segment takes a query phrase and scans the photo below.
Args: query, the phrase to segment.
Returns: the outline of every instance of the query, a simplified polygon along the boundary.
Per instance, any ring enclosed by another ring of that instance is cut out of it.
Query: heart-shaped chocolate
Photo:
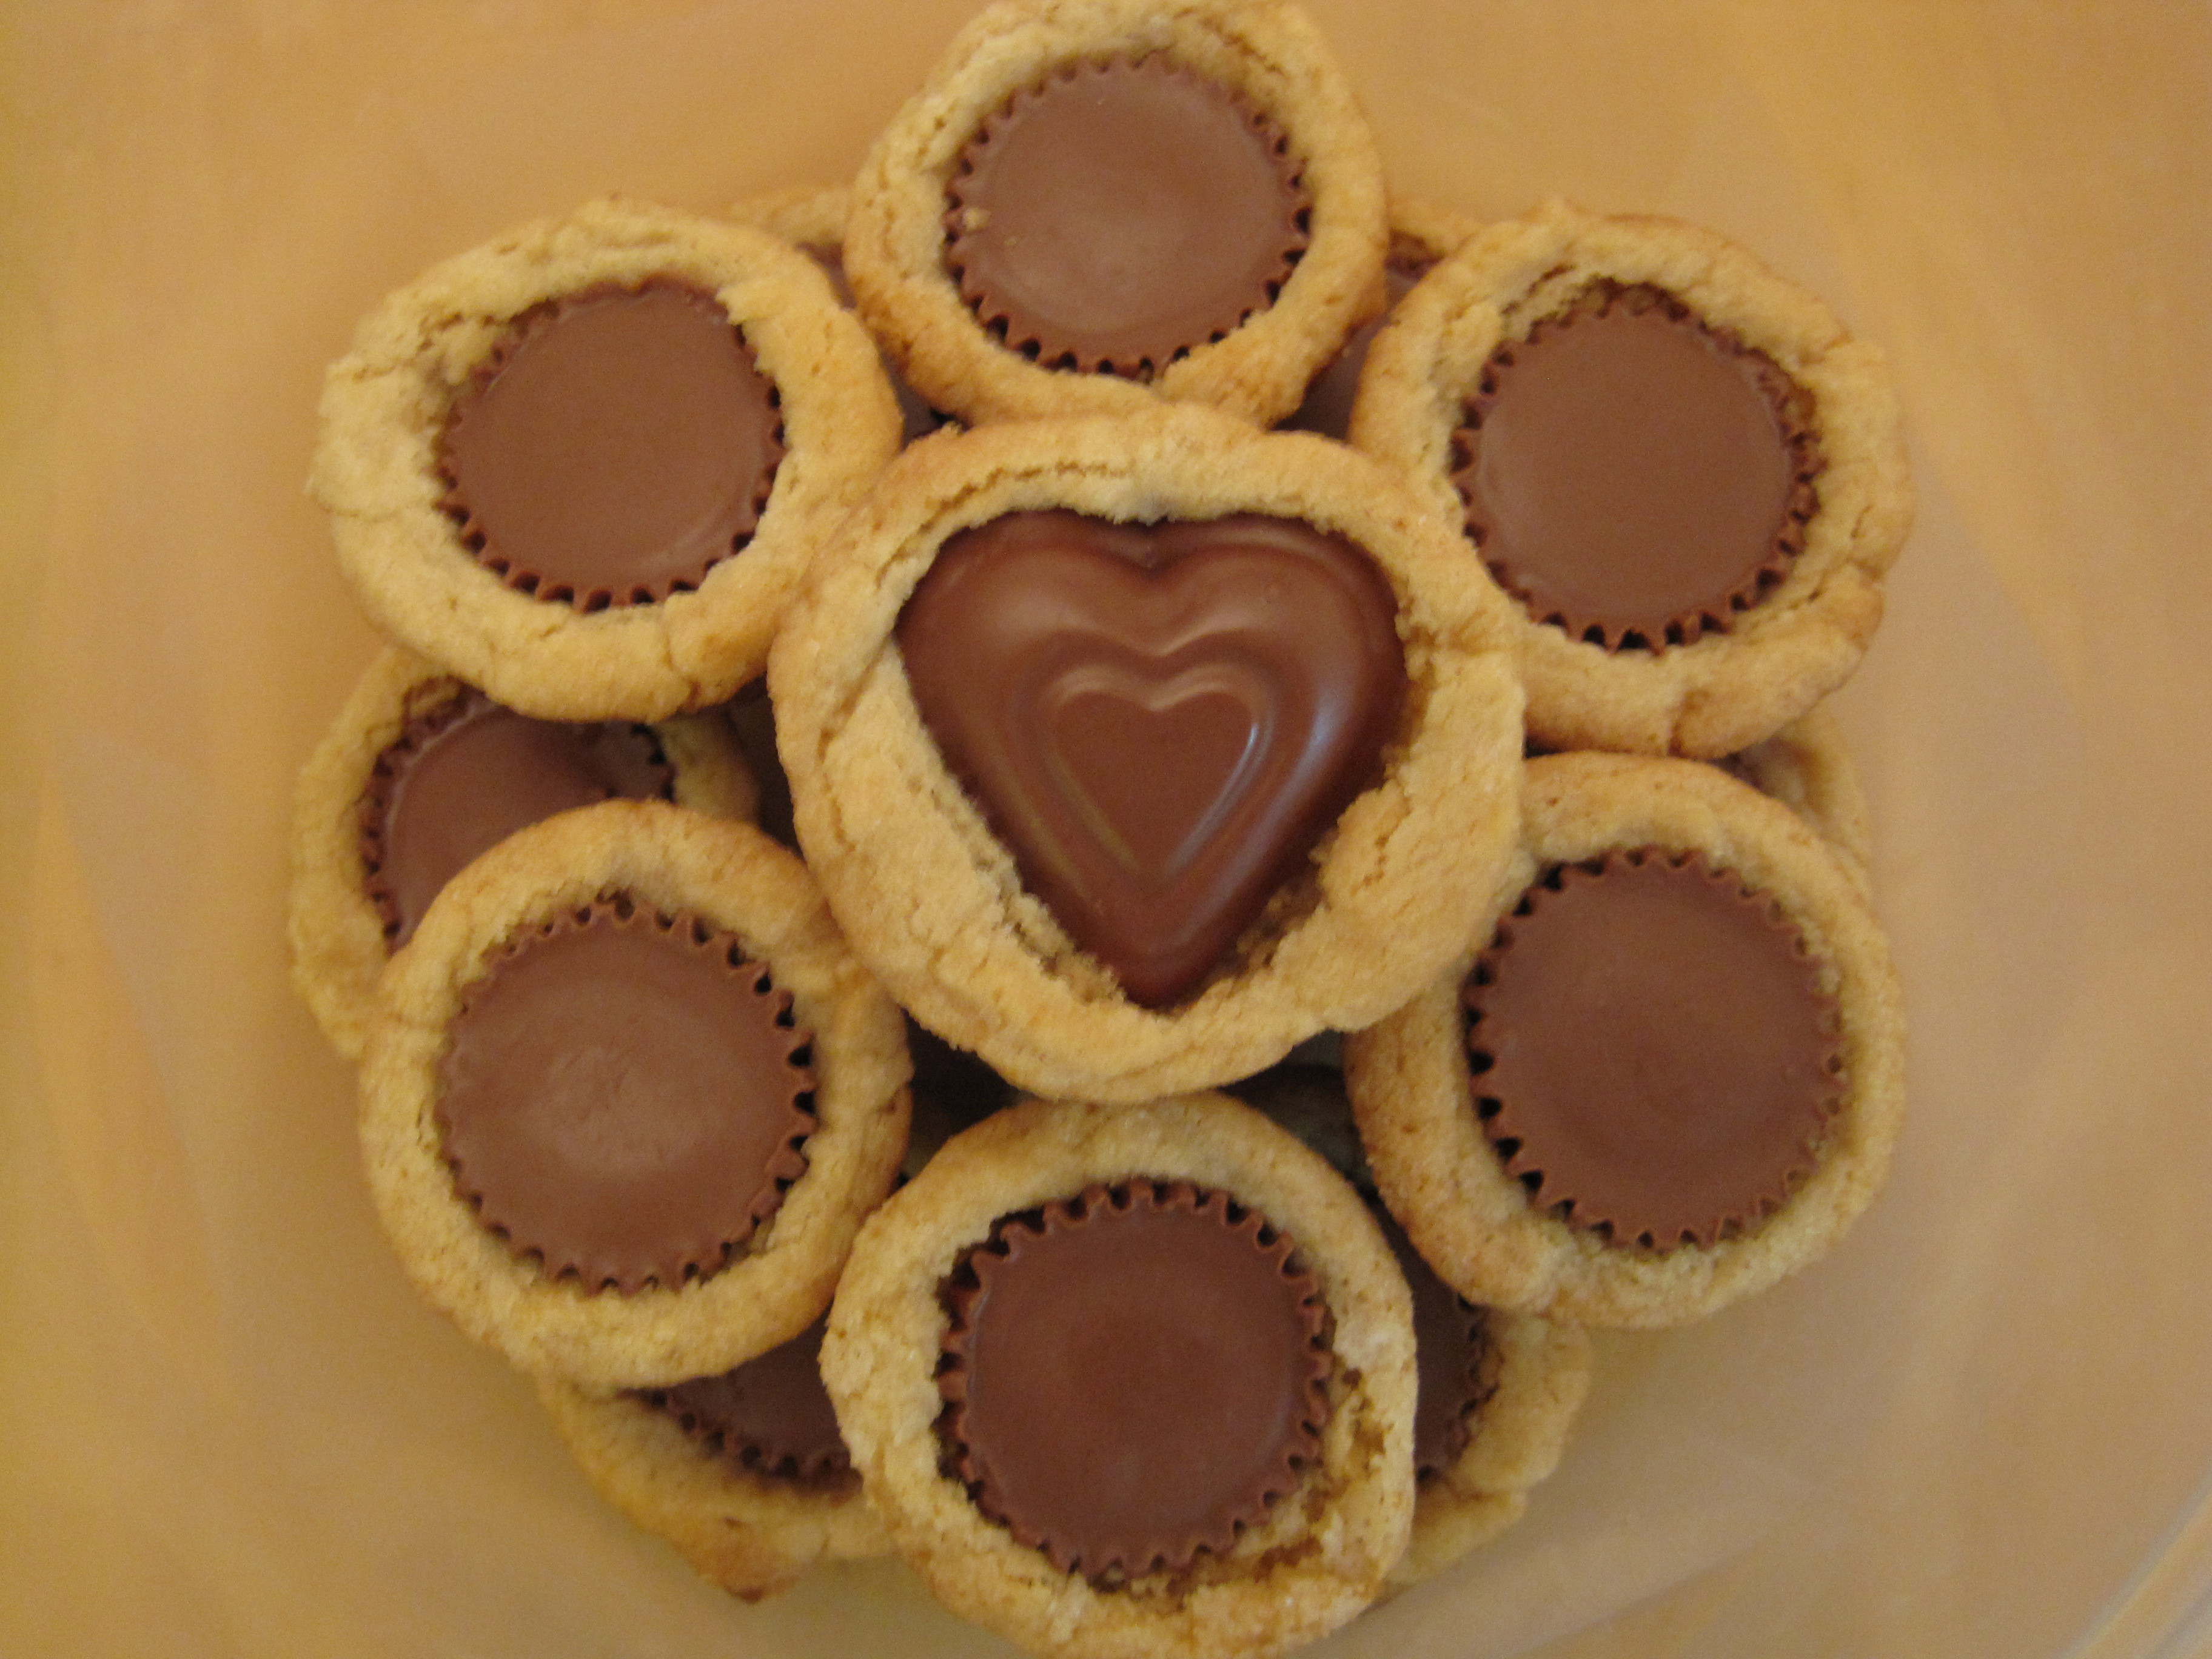
[[[1300,521],[1251,515],[1139,526],[1049,510],[1012,514],[948,538],[900,616],[896,635],[919,712],[948,763],[1013,854],[1024,879],[1077,942],[1109,968],[1132,1000],[1152,1008],[1174,1004],[1195,989],[1355,796],[1375,778],[1406,695],[1394,593],[1371,559],[1350,543]]]

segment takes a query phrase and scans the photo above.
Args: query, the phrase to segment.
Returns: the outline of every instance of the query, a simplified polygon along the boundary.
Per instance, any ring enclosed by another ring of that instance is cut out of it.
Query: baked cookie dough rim
[[[1346,1039],[1346,1079],[1368,1163],[1390,1210],[1438,1275],[1471,1301],[1607,1328],[1656,1328],[1686,1323],[1769,1285],[1819,1258],[1843,1237],[1882,1184],[1903,1110],[1903,1006],[1885,939],[1850,870],[1790,809],[1707,765],[1581,752],[1528,762],[1522,847],[1492,913],[1454,969],[1388,1020]],[[1537,1210],[1491,1146],[1474,1110],[1460,993],[1466,975],[1504,917],[1546,867],[1642,845],[1703,854],[1770,894],[1802,932],[1837,1003],[1845,1089],[1814,1172],[1766,1221],[1733,1238],[1655,1253],[1611,1243]]]
[[[1910,528],[1911,498],[1897,400],[1881,351],[1850,336],[1822,302],[1715,233],[1654,216],[1594,216],[1554,200],[1526,217],[1491,226],[1437,266],[1399,307],[1374,343],[1354,407],[1352,443],[1395,469],[1455,528],[1466,508],[1451,478],[1451,441],[1493,349],[1564,309],[1594,280],[1656,284],[1770,357],[1811,397],[1811,424],[1825,459],[1817,509],[1788,576],[1728,629],[1662,652],[1608,652],[1535,621],[1513,600],[1516,653],[1528,690],[1530,732],[1548,746],[1717,757],[1765,738],[1842,683],[1857,665],[1881,617],[1883,580]]]
[[[1407,1549],[1389,1575],[1394,1593],[1435,1574],[1504,1532],[1525,1512],[1528,1492],[1554,1473],[1591,1382],[1591,1352],[1588,1334],[1577,1326],[1494,1308],[1485,1310],[1486,1339],[1497,1357],[1492,1391],[1474,1413],[1468,1443],[1450,1467],[1417,1484],[1413,1522]]]
[[[361,325],[352,349],[327,372],[310,491],[330,513],[342,574],[373,621],[387,634],[517,710],[548,719],[655,719],[721,701],[760,672],[773,629],[826,524],[846,508],[899,447],[900,417],[873,345],[811,261],[767,230],[609,199],[588,204],[564,219],[533,222],[441,264],[388,296]],[[697,588],[655,603],[586,612],[517,592],[470,553],[445,509],[436,445],[450,402],[516,317],[540,302],[601,283],[634,283],[659,275],[710,290],[747,341],[779,398],[786,447],[757,532],[741,550],[712,566]]]
[[[562,1442],[596,1492],[633,1524],[672,1545],[699,1573],[749,1602],[781,1592],[818,1561],[866,1559],[889,1553],[890,1540],[854,1477],[829,1488],[762,1476],[705,1448],[670,1416],[629,1395],[594,1394],[556,1377],[535,1378],[538,1397]]]
[[[1133,420],[1093,417],[995,425],[912,446],[821,562],[771,655],[770,680],[802,844],[854,946],[916,1018],[1031,1092],[1132,1103],[1252,1074],[1316,1031],[1365,1026],[1400,1005],[1455,954],[1504,872],[1517,826],[1521,696],[1505,650],[1502,599],[1469,576],[1458,544],[1364,457],[1311,434],[1261,434],[1212,410],[1179,405]],[[1312,876],[1293,882],[1239,942],[1243,964],[1170,1009],[1135,1006],[1021,884],[1012,857],[946,768],[915,705],[892,635],[899,611],[946,538],[1008,512],[1052,507],[1119,520],[1202,520],[1243,511],[1299,518],[1364,548],[1395,592],[1411,694],[1382,780],[1353,800],[1316,847]],[[896,734],[886,754],[854,733],[871,728]],[[914,902],[917,888],[939,903],[931,918]]]
[[[847,247],[848,272],[860,313],[921,397],[965,420],[1133,411],[1162,398],[1207,403],[1261,425],[1286,416],[1360,316],[1376,309],[1388,236],[1382,166],[1364,114],[1322,35],[1297,8],[1277,0],[1003,0],[975,17],[956,37],[923,87],[877,140],[854,188]],[[1000,345],[971,314],[942,260],[946,188],[960,155],[982,120],[1016,92],[1079,60],[1160,52],[1245,97],[1288,134],[1310,196],[1310,242],[1273,302],[1218,341],[1196,345],[1144,385],[1111,374],[1080,374],[1046,368]]]
[[[559,814],[505,841],[451,881],[380,981],[379,1007],[361,1071],[361,1138],[370,1189],[387,1235],[416,1287],[472,1338],[495,1348],[525,1372],[559,1376],[588,1389],[663,1386],[726,1370],[800,1334],[826,1308],[861,1216],[888,1192],[903,1149],[910,1103],[902,1024],[896,1009],[848,953],[804,866],[751,826],[710,819],[662,802],[611,801]],[[732,933],[792,998],[797,1023],[812,1031],[817,1127],[806,1143],[807,1170],[737,1260],[705,1279],[624,1295],[549,1278],[485,1227],[456,1190],[436,1124],[437,1071],[464,992],[515,931],[619,890],[664,911],[690,910]]]
[[[390,958],[381,915],[367,894],[359,811],[379,759],[414,719],[432,714],[472,688],[402,647],[391,647],[373,660],[299,775],[295,787],[288,925],[293,984],[329,1042],[348,1060],[359,1060],[374,1012],[376,980]],[[719,714],[675,717],[651,726],[672,770],[675,803],[712,817],[750,820],[757,811],[757,787]]]
[[[1341,1625],[1375,1596],[1405,1546],[1413,1509],[1412,1418],[1415,1381],[1410,1294],[1376,1224],[1357,1193],[1319,1157],[1248,1107],[1206,1092],[1123,1107],[1030,1101],[1000,1112],[956,1137],[863,1228],[832,1310],[822,1367],[849,1449],[896,1547],[952,1610],[1036,1651],[1078,1659],[1139,1659],[1169,1650],[1200,1659],[1271,1654]],[[1333,1314],[1331,1404],[1320,1463],[1227,1553],[1178,1575],[1155,1574],[1106,1592],[1062,1572],[981,1515],[960,1483],[939,1468],[937,1355],[948,1325],[939,1284],[1001,1217],[1139,1176],[1224,1190],[1290,1235]]]

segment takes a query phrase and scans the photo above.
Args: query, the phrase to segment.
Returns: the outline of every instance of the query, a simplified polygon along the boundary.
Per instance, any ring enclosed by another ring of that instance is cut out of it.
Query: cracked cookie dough
[[[1595,216],[1555,202],[1528,217],[1490,227],[1443,262],[1399,306],[1371,349],[1354,413],[1351,441],[1407,477],[1514,602],[1516,658],[1528,690],[1529,732],[1543,746],[1716,757],[1762,741],[1844,681],[1860,660],[1882,613],[1882,580],[1903,543],[1912,510],[1896,401],[1881,353],[1850,336],[1821,303],[1714,234],[1657,216]]]
[[[1512,842],[1522,735],[1502,602],[1469,571],[1455,538],[1359,455],[1310,434],[1264,434],[1210,410],[1169,406],[1141,419],[1022,422],[935,437],[909,449],[823,562],[771,656],[770,681],[801,844],[856,951],[921,1022],[1031,1092],[1131,1102],[1250,1073],[1315,1032],[1377,1020],[1451,959],[1488,900]]]
[[[386,634],[510,707],[540,718],[654,720],[721,702],[760,671],[773,630],[819,538],[898,448],[900,416],[872,343],[813,263],[767,232],[634,204],[605,200],[520,228],[434,268],[384,301],[326,376],[311,492],[330,514],[342,571],[364,609]]]
[[[1285,416],[1360,315],[1378,307],[1387,233],[1380,165],[1365,120],[1321,36],[1300,11],[1280,0],[1006,0],[975,16],[876,143],[855,185],[845,262],[862,315],[923,397],[969,422],[1079,412],[1129,412],[1158,398],[1202,401],[1261,423]]]
[[[559,815],[507,839],[450,881],[383,979],[361,1075],[362,1155],[380,1221],[416,1287],[466,1333],[525,1370],[597,1389],[664,1385],[723,1371],[796,1335],[826,1307],[860,1220],[889,1191],[906,1144],[909,1071],[899,1012],[848,952],[802,866],[750,826],[707,818],[661,802],[611,801]]]
[[[1472,936],[1460,965],[1389,1020],[1346,1039],[1346,1075],[1368,1161],[1391,1211],[1443,1279],[1471,1300],[1600,1327],[1655,1328],[1704,1316],[1811,1263],[1840,1239],[1880,1188],[1902,1116],[1903,1011],[1886,943],[1852,871],[1792,811],[1711,767],[1581,752],[1529,762],[1522,847],[1491,921]]]

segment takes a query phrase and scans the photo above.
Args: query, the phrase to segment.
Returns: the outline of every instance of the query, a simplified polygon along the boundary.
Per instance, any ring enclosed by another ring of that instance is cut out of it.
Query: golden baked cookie
[[[539,1397],[560,1436],[596,1490],[638,1527],[667,1540],[703,1576],[749,1602],[787,1589],[815,1562],[884,1555],[890,1546],[842,1447],[815,1364],[822,1328],[819,1322],[799,1338],[720,1376],[692,1380],[669,1389],[596,1395],[551,1376],[536,1379]]]
[[[1838,720],[1826,707],[1816,707],[1768,738],[1727,757],[1723,763],[1765,793],[1787,805],[1822,836],[1840,855],[1867,892],[1871,892],[1872,832],[1864,793]]]
[[[331,1042],[348,1060],[358,1059],[374,1006],[374,983],[393,950],[408,939],[435,890],[463,864],[511,832],[555,811],[616,796],[665,799],[713,817],[751,818],[758,793],[729,724],[716,714],[675,717],[657,724],[543,722],[512,713],[409,652],[391,647],[373,661],[299,776],[295,793],[289,927],[294,985]],[[401,781],[420,776],[428,787],[402,793]]]
[[[1462,535],[1516,606],[1516,654],[1528,693],[1528,730],[1542,746],[1717,757],[1762,741],[1840,684],[1857,665],[1881,618],[1883,578],[1905,539],[1912,507],[1895,395],[1881,352],[1851,337],[1820,302],[1713,233],[1656,216],[1594,216],[1556,202],[1525,218],[1490,227],[1442,264],[1399,306],[1370,352],[1352,422],[1352,442],[1399,471]]]
[[[1395,1016],[1346,1040],[1346,1076],[1370,1168],[1389,1209],[1440,1277],[1471,1301],[1602,1327],[1658,1328],[1698,1318],[1807,1266],[1833,1246],[1872,1199],[1884,1176],[1902,1115],[1903,1011],[1885,939],[1851,869],[1794,812],[1711,766],[1578,752],[1529,762],[1522,846],[1492,920],[1472,936],[1461,963]]]
[[[653,719],[720,702],[760,671],[769,637],[818,540],[898,447],[899,417],[874,348],[814,264],[765,231],[611,200],[520,228],[435,267],[382,302],[326,377],[311,492],[330,513],[342,571],[372,619],[390,636],[508,706],[543,719]]]
[[[804,866],[749,825],[708,818],[662,802],[612,801],[563,813],[509,837],[448,882],[383,977],[362,1071],[362,1140],[370,1188],[388,1237],[416,1285],[464,1330],[524,1369],[595,1389],[659,1386],[721,1372],[794,1337],[824,1310],[860,1220],[889,1190],[903,1151],[908,1118],[908,1062],[898,1012],[847,950]]]
[[[1378,307],[1387,232],[1379,161],[1364,117],[1321,36],[1300,10],[1279,0],[1003,0],[975,17],[877,142],[854,186],[845,264],[863,317],[915,386],[934,404],[970,422],[1078,412],[1130,412],[1158,398],[1206,402],[1262,424],[1285,416],[1359,316]]]
[[[1306,434],[1264,434],[1212,410],[1168,405],[1142,418],[1000,423],[911,447],[825,556],[773,651],[769,678],[801,844],[854,947],[917,1019],[1030,1092],[1129,1102],[1249,1074],[1316,1031],[1371,1024],[1449,963],[1486,907],[1513,842],[1521,739],[1519,690],[1502,648],[1506,610],[1442,526],[1357,453]]]
[[[847,1443],[896,1547],[947,1606],[1042,1656],[1269,1656],[1340,1625],[1373,1598],[1404,1550],[1413,1508],[1413,1346],[1407,1288],[1365,1205],[1323,1161],[1251,1110],[1218,1095],[1195,1095],[1126,1107],[1025,1102],[957,1136],[863,1228],[834,1305],[821,1364]]]
[[[1480,222],[1453,208],[1426,199],[1393,195],[1389,201],[1389,239],[1383,291],[1376,297],[1378,308],[1358,322],[1340,349],[1324,364],[1309,383],[1298,408],[1280,424],[1290,429],[1314,432],[1340,440],[1347,439],[1358,386],[1371,345],[1389,313],[1437,264],[1473,238],[1482,228]]]

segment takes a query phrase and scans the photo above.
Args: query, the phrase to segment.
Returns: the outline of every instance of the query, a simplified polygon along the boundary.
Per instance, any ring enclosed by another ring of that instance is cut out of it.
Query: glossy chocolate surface
[[[990,1245],[970,1250],[943,1291],[953,1321],[939,1383],[950,1406],[942,1424],[949,1459],[982,1510],[1060,1569],[1098,1580],[1183,1569],[1201,1551],[1223,1552],[1285,1491],[1317,1453],[1331,1361],[1323,1340],[1324,1316],[1314,1283],[1291,1262],[1292,1243],[1252,1212],[1232,1214],[1225,1196],[1175,1183],[1134,1181],[1001,1222]]]
[[[1771,1213],[1810,1170],[1842,1091],[1834,1007],[1801,935],[1772,900],[1695,857],[1679,866],[1660,853],[1612,854],[1597,869],[1565,866],[1531,890],[1480,962],[1465,993],[1475,1106],[1508,1170],[1531,1188],[1531,1203],[1620,1243],[1663,1250],[1686,1243],[1710,1245]]]
[[[1296,521],[1253,516],[1131,526],[1057,511],[1014,514],[949,538],[903,610],[896,634],[919,711],[947,762],[1014,855],[1023,878],[1078,944],[1106,964],[1134,1002],[1163,1007],[1193,993],[1279,889],[1307,866],[1310,850],[1349,802],[1375,779],[1407,690],[1392,592],[1372,561],[1349,543]]]
[[[720,1455],[761,1475],[811,1484],[850,1473],[851,1465],[819,1368],[819,1352],[826,1328],[826,1315],[799,1336],[720,1376],[693,1379],[670,1388],[644,1391],[641,1397]]]
[[[1595,643],[1658,649],[1722,629],[1784,575],[1816,503],[1812,481],[1820,464],[1797,406],[1802,396],[1768,359],[1711,328],[1656,289],[1605,289],[1495,353],[1454,447],[1468,532],[1494,575],[1537,618]]]
[[[382,915],[392,948],[406,945],[437,892],[466,864],[507,836],[562,811],[611,799],[667,799],[672,794],[673,774],[649,727],[627,723],[574,724],[544,721],[520,715],[471,689],[423,718],[413,719],[378,760],[362,804],[362,842],[367,893]]]
[[[946,266],[984,327],[1044,365],[1146,377],[1269,305],[1305,246],[1308,199],[1281,132],[1229,90],[1158,56],[1075,65],[1014,96],[971,141],[948,188]]]
[[[520,935],[465,992],[439,1069],[438,1127],[458,1189],[519,1255],[538,1255],[549,1279],[574,1275],[588,1289],[672,1288],[723,1267],[781,1203],[784,1188],[805,1171],[803,1143],[814,1127],[810,1036],[793,1025],[788,994],[775,989],[761,964],[744,960],[735,938],[686,916],[668,920],[622,900],[602,902]]]
[[[601,286],[526,312],[485,367],[457,393],[443,435],[440,461],[450,487],[444,501],[477,558],[514,588],[583,611],[655,601],[698,586],[711,566],[737,551],[756,530],[783,451],[775,388],[756,367],[751,349],[711,294],[664,278],[632,289]]]

